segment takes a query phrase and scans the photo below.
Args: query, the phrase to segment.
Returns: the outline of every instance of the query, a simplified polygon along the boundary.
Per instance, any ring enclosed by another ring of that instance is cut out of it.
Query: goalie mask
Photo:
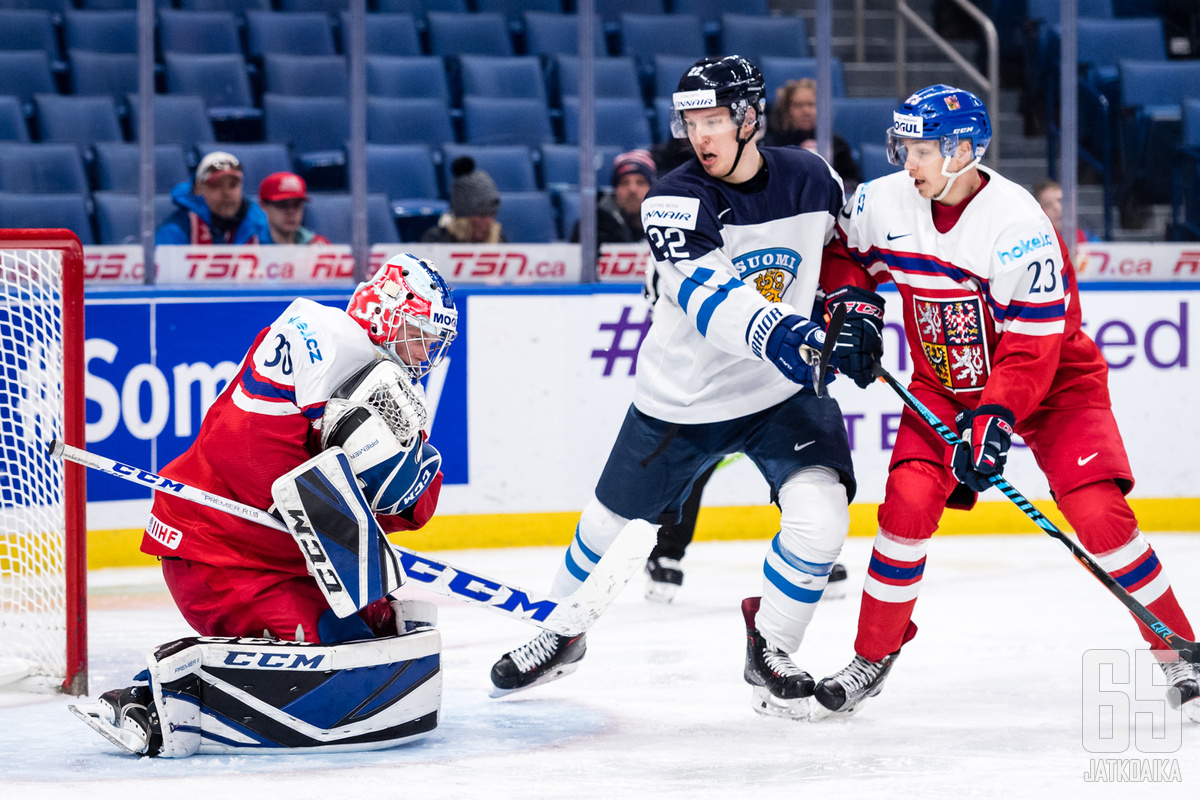
[[[429,261],[407,254],[400,254],[389,259],[369,281],[358,285],[346,310],[366,331],[371,341],[384,350],[392,358],[407,367],[415,379],[421,378],[442,361],[450,344],[456,336],[457,314],[450,289]]]

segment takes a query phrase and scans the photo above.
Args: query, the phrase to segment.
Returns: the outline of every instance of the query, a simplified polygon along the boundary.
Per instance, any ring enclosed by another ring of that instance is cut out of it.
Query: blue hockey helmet
[[[952,157],[961,139],[969,139],[972,143],[976,160],[982,157],[991,139],[992,129],[986,106],[976,95],[968,91],[937,83],[910,95],[893,114],[894,122],[887,135],[887,148],[889,163],[902,167],[908,154],[903,139],[940,140],[940,154],[946,158]]]

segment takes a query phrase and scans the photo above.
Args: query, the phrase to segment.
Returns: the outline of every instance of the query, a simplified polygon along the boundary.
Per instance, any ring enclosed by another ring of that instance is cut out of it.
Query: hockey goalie
[[[428,440],[429,415],[419,380],[443,359],[456,334],[457,314],[450,289],[430,262],[402,253],[356,289],[345,312],[300,297],[257,336],[237,372],[205,416],[193,446],[161,471],[167,477],[256,508],[268,508],[287,524],[288,534],[158,491],[140,549],[159,558],[168,589],[185,619],[199,635],[154,647],[136,685],[104,693],[95,704],[71,708],[90,726],[129,754],[178,757],[199,753],[380,749],[425,735],[437,726],[441,691],[440,639],[432,603],[392,598],[404,577],[384,534],[420,528],[434,515],[441,484],[440,454]]]

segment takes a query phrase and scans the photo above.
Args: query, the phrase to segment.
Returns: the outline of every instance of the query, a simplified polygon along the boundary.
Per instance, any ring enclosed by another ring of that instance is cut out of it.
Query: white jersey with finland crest
[[[811,315],[825,245],[831,238],[843,198],[842,182],[822,158],[800,147],[760,148],[765,163],[754,179],[735,186],[707,175],[695,159],[657,181],[642,204],[642,219],[652,251],[652,274],[648,280],[654,305],[653,322],[638,357],[634,404],[639,411],[665,421],[684,424],[710,423],[748,415],[776,405],[801,389],[762,357],[769,329],[786,314]]]

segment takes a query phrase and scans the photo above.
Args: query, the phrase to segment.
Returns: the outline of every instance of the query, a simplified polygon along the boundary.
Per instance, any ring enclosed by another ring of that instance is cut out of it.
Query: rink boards
[[[455,290],[461,329],[445,368],[431,376],[427,391],[434,413],[431,439],[442,452],[445,480],[437,518],[427,531],[406,539],[421,547],[497,546],[565,542],[573,531],[576,515],[589,498],[632,395],[637,349],[648,324],[648,310],[636,285],[461,287]],[[108,457],[157,471],[191,444],[206,409],[231,377],[251,340],[299,294],[342,308],[350,289],[325,285],[268,289],[88,289],[86,331],[88,448]],[[1186,454],[1200,451],[1200,426],[1195,424],[1198,284],[1191,283],[1091,284],[1082,289],[1084,328],[1097,340],[1110,366],[1110,390],[1138,483],[1133,496],[1144,529],[1196,529],[1200,522],[1200,465]],[[888,459],[902,404],[882,383],[862,391],[844,378],[830,388],[842,406],[852,444],[859,486],[852,532],[874,533],[874,505],[881,500]],[[140,563],[135,542],[149,505],[146,490],[93,472],[88,477],[91,566]],[[744,458],[720,468],[706,492],[701,538],[741,538],[771,535],[778,515],[769,508],[767,486]],[[961,532],[1036,530],[998,496],[969,515],[948,515],[944,529]],[[1028,450],[1018,447],[1006,474],[1020,490],[1050,507],[1048,489]],[[885,366],[897,376],[909,375],[908,353],[903,345],[898,295],[889,297]]]

